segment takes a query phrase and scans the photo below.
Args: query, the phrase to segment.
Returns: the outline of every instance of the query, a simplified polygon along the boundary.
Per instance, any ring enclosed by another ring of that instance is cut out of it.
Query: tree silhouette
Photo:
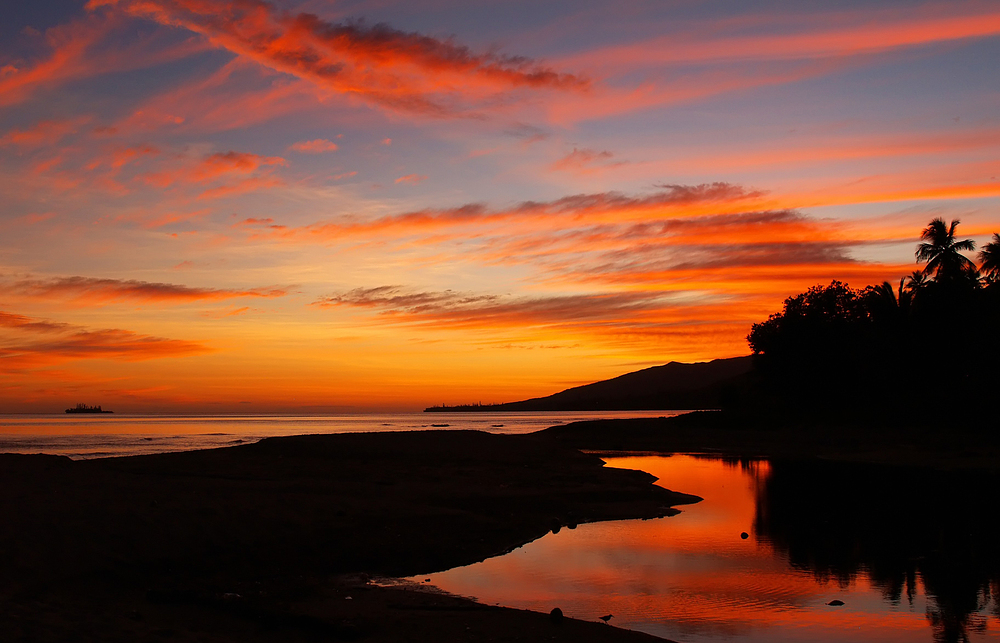
[[[954,281],[976,272],[976,265],[960,252],[975,250],[975,243],[972,239],[956,240],[955,231],[960,222],[957,218],[948,226],[942,218],[934,218],[921,234],[922,243],[920,243],[915,254],[918,262],[928,262],[924,270],[926,275],[933,272],[937,281]]]
[[[980,272],[982,276],[987,282],[992,283],[1000,281],[1000,233],[993,233],[993,241],[983,246],[979,254],[979,259],[981,263]]]
[[[1000,323],[1000,232],[980,252],[984,279],[972,261],[961,253],[976,248],[972,239],[956,240],[957,219],[949,225],[938,217],[925,228],[915,256],[928,265],[895,283],[885,282],[856,290],[837,280],[785,299],[783,309],[751,327],[747,340],[754,357],[755,393],[746,395],[745,411],[748,416],[771,414],[778,422],[790,417],[821,416],[827,420],[863,417],[868,421],[951,425],[953,409],[963,408],[995,418],[995,411],[990,405],[1000,384],[1000,344],[995,339]],[[935,382],[935,395],[949,403],[930,410],[924,403],[927,373],[949,373]],[[899,400],[899,405],[885,405],[884,400]]]
[[[926,285],[927,281],[927,276],[921,270],[915,270],[908,276],[904,278],[906,283],[905,288],[909,293],[914,294]]]

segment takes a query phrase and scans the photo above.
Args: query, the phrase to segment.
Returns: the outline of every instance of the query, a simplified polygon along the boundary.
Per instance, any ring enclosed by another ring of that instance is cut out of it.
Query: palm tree
[[[979,259],[981,263],[980,272],[985,279],[989,282],[1000,282],[1000,233],[993,233],[993,241],[983,246],[979,254]]]
[[[975,251],[975,242],[971,239],[956,241],[955,231],[960,221],[956,219],[947,227],[943,218],[934,218],[921,234],[922,243],[920,243],[915,254],[918,262],[926,261],[925,274],[933,272],[937,281],[950,281],[975,273],[976,269],[975,264],[961,253],[961,251]]]
[[[906,282],[905,287],[906,291],[912,295],[917,292],[927,284],[927,278],[925,273],[919,270],[915,270],[907,277],[902,278]]]

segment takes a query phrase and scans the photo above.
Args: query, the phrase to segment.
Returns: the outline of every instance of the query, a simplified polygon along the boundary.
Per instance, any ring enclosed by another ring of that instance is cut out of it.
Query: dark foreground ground
[[[544,437],[433,431],[274,438],[252,445],[196,452],[74,462],[62,457],[0,455],[0,638],[5,641],[526,641],[638,641],[658,639],[592,622],[553,619],[543,614],[485,606],[464,599],[370,583],[372,575],[410,576],[467,564],[503,552],[554,530],[587,521],[627,518],[655,518],[676,513],[672,506],[699,500],[655,486],[649,474],[603,468],[600,459]]]

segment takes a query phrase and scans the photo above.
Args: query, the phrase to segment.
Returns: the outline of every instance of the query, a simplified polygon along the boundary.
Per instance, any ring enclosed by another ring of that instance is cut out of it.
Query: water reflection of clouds
[[[465,429],[507,434],[517,434],[537,431],[559,423],[608,417],[606,412],[543,412],[537,413],[443,413],[308,415],[253,415],[214,416],[126,415],[0,414],[0,452],[66,455],[75,459],[146,454],[228,446],[239,440],[246,443],[272,436],[428,429],[433,424],[447,424],[449,430]],[[610,415],[623,418],[674,415],[678,412],[648,411],[624,411]],[[156,444],[149,444],[147,438],[153,438]]]
[[[591,620],[602,614],[613,613],[615,625],[687,642],[730,639],[748,643],[768,641],[931,641],[941,629],[930,628],[927,615],[932,612],[922,581],[917,580],[913,602],[887,602],[885,588],[862,571],[847,577],[817,575],[812,568],[791,565],[788,552],[757,533],[758,515],[772,470],[768,462],[723,462],[717,459],[680,455],[606,458],[610,466],[645,470],[658,477],[662,486],[704,497],[703,503],[682,507],[682,513],[669,519],[586,524],[545,537],[504,556],[430,576],[434,584],[449,592],[475,596],[484,602],[547,612],[558,605],[568,616]],[[845,601],[841,608],[826,605],[835,598]],[[753,532],[746,541],[739,538],[742,531]]]

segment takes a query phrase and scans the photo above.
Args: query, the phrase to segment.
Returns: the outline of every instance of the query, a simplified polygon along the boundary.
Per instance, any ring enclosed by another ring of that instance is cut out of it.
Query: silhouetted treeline
[[[754,392],[743,395],[739,402],[745,410],[783,409],[790,412],[821,412],[830,416],[856,415],[878,421],[887,419],[995,423],[995,414],[988,408],[1000,382],[1000,285],[997,263],[1000,234],[982,249],[980,269],[960,252],[975,249],[972,240],[955,240],[956,220],[948,228],[942,219],[935,219],[924,231],[916,256],[926,267],[901,280],[896,287],[888,282],[855,290],[838,280],[786,299],[782,311],[753,326],[747,340],[754,355],[758,380]]]

